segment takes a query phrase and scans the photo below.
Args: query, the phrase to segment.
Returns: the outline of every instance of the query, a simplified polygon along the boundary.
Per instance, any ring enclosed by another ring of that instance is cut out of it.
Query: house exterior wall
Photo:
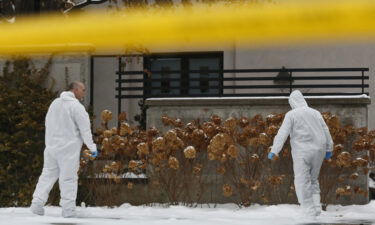
[[[339,45],[335,44],[300,46],[268,47],[249,49],[245,49],[241,47],[236,47],[236,51],[235,55],[236,59],[236,69],[247,68],[280,68],[284,66],[287,68],[340,68],[355,67],[368,67],[369,83],[370,87],[369,89],[370,97],[375,97],[373,89],[375,82],[373,71],[375,67],[374,59],[375,55],[375,44],[343,44]],[[373,117],[374,116],[369,116],[369,129],[375,129],[375,121]],[[375,104],[371,103],[368,108],[369,115],[373,115],[375,112]],[[350,74],[353,75],[360,75],[360,73],[356,74]],[[358,88],[356,92],[360,91]],[[308,92],[310,90],[304,90]]]
[[[369,87],[370,97],[374,97],[374,93],[371,88],[375,81],[372,71],[375,65],[374,61],[372,60],[375,56],[375,44],[367,44],[357,45],[353,44],[329,45],[301,46],[255,47],[244,47],[241,43],[235,44],[219,47],[217,48],[210,47],[204,48],[193,48],[188,45],[189,44],[167,48],[158,48],[148,49],[152,53],[173,53],[223,51],[223,69],[280,69],[283,65],[287,68],[328,68],[367,67],[371,70],[365,74],[370,76]],[[114,96],[113,89],[109,85],[108,88],[96,89],[99,82],[95,82],[94,89],[94,109],[97,114],[105,108],[112,109],[117,113],[117,100],[109,96]],[[130,122],[135,122],[133,117],[140,112],[137,99],[123,99],[122,102],[123,107],[120,111],[127,111]],[[143,60],[133,60],[133,62],[128,64],[127,70],[143,70]],[[279,93],[281,92],[288,93],[289,89],[259,89],[250,91],[252,93],[260,93],[264,92]],[[102,63],[100,71],[108,70],[104,68],[107,68],[112,71],[111,73],[115,72],[113,62],[108,62],[109,64]],[[319,92],[342,91],[338,89],[312,90],[314,89],[302,89],[303,92]],[[251,83],[240,81],[232,81],[225,84],[230,85],[245,85]],[[369,116],[369,129],[375,129],[375,119]],[[237,93],[250,92],[248,90],[226,90],[225,93]],[[370,104],[368,108],[370,116],[375,113],[375,104]],[[338,82],[342,84],[353,81],[324,81],[324,84],[334,84]],[[316,81],[298,81],[299,84],[316,84]],[[241,76],[241,74],[226,74],[227,77]],[[256,84],[273,84],[272,80],[267,82],[259,82]],[[345,89],[349,91],[361,92],[360,88],[355,89]],[[106,72],[106,77],[114,80],[113,76]],[[335,75],[340,76],[344,74],[340,73],[329,73],[328,75]],[[347,73],[343,75],[360,75],[359,71],[358,73]],[[276,73],[262,74],[276,77]],[[94,74],[98,73],[95,68]],[[317,75],[326,75],[328,74],[314,74]],[[100,107],[96,104],[102,104]],[[94,77],[102,75],[98,74]],[[323,81],[319,81],[321,85]],[[106,89],[104,93],[102,89]]]
[[[159,48],[147,49],[153,53],[171,53],[223,51],[223,65],[224,69],[278,69],[284,66],[287,68],[320,68],[325,67],[329,68],[346,67],[367,67],[371,70],[365,75],[369,75],[370,97],[374,97],[375,93],[371,89],[375,84],[375,80],[372,72],[375,67],[375,44],[354,44],[302,46],[254,47],[249,46],[245,47],[239,43],[226,46],[212,47],[199,47],[191,48],[188,43],[185,45],[175,46],[168,48]],[[81,80],[87,85],[87,95],[84,101],[84,105],[88,106],[91,100],[90,91],[92,81],[93,83],[93,112],[96,117],[94,121],[94,127],[100,126],[100,112],[105,109],[110,109],[116,116],[118,109],[118,101],[115,97],[117,93],[115,90],[117,77],[115,73],[118,69],[118,61],[116,56],[110,57],[102,57],[100,56],[111,54],[122,54],[114,51],[103,54],[95,53],[75,53],[61,54],[54,56],[53,64],[51,70],[51,76],[56,80],[56,85],[55,90],[60,91],[65,89],[67,75],[69,80]],[[140,113],[138,103],[139,99],[122,99],[122,111],[127,112],[129,122],[136,124],[134,116]],[[142,57],[134,58],[126,64],[126,70],[143,70],[143,61]],[[255,93],[268,92],[287,92],[290,90],[277,89],[273,90],[271,89],[263,90],[259,89],[254,91]],[[42,66],[46,59],[42,57],[37,56],[32,59],[37,66]],[[371,115],[368,122],[368,126],[371,130],[375,128],[375,120]],[[94,56],[93,73],[93,80],[91,81],[90,55]],[[370,104],[368,108],[370,115],[375,114],[375,104]],[[241,90],[226,90],[226,93],[241,93]],[[245,85],[245,82],[228,82],[227,85],[237,84]],[[5,58],[0,61],[0,69],[4,66]],[[239,74],[226,74],[227,77],[234,76],[242,76]],[[311,92],[312,90],[303,89],[304,92]],[[116,121],[112,121],[111,126],[115,126]],[[275,76],[278,74],[269,74]]]
[[[87,94],[83,102],[84,106],[89,106],[90,100],[90,57],[89,53],[78,53],[73,53],[58,54],[54,55],[52,59],[53,61],[50,70],[50,76],[53,80],[49,80],[46,84],[46,87],[53,87],[53,89],[59,93],[62,91],[66,90],[68,84],[73,81],[78,80],[83,82],[86,86],[86,90]],[[48,59],[48,56],[42,55],[30,55],[31,61],[35,66],[36,68],[40,68],[44,66]],[[2,75],[6,60],[12,60],[11,58],[1,57],[0,60],[0,75]]]

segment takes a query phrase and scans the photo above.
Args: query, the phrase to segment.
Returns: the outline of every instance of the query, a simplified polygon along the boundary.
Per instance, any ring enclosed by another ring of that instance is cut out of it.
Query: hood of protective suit
[[[296,90],[292,92],[289,97],[289,103],[292,108],[293,109],[301,107],[305,107],[308,106],[307,103],[304,98],[302,94],[299,90]]]
[[[60,94],[60,98],[65,101],[77,101],[77,99],[75,97],[74,93],[70,91],[65,91]]]

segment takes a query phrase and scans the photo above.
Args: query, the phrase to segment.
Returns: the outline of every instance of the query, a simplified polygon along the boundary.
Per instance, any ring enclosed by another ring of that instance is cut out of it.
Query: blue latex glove
[[[325,159],[327,160],[331,158],[332,156],[332,152],[326,152]]]
[[[275,154],[271,152],[269,153],[268,154],[268,159],[272,160],[275,155]]]
[[[91,156],[94,158],[95,158],[99,155],[98,151],[94,151],[96,152],[92,152]]]

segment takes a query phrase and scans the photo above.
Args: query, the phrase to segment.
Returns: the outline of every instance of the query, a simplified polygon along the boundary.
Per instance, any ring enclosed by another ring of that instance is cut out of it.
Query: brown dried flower
[[[210,146],[210,151],[215,154],[221,153],[224,149],[225,143],[225,138],[224,134],[220,133],[216,135],[211,139],[209,146]]]
[[[268,180],[271,185],[281,185],[283,180],[285,176],[286,175],[281,175],[277,176],[270,176]]]
[[[352,173],[349,177],[350,179],[355,180],[359,177],[359,174],[357,173]]]
[[[227,154],[223,153],[220,158],[219,156],[218,158],[219,158],[221,163],[223,163],[227,161],[228,159],[228,158]]]
[[[111,169],[109,165],[105,165],[103,169],[101,170],[105,173],[107,173],[111,172]]]
[[[262,115],[258,114],[256,115],[251,119],[251,123],[257,126],[260,124],[264,123],[263,120],[263,119]]]
[[[356,133],[356,129],[351,125],[348,125],[344,127],[344,131],[347,135],[351,135]]]
[[[203,122],[202,129],[206,135],[210,138],[211,138],[217,134],[219,132],[216,129],[216,125],[212,122],[205,122],[204,124]]]
[[[203,130],[201,129],[194,129],[192,133],[192,136],[191,136],[193,143],[200,144],[201,144],[205,142],[206,136]]]
[[[193,173],[195,174],[199,174],[201,171],[203,167],[203,165],[201,164],[196,164],[193,168]]]
[[[360,167],[366,167],[368,165],[368,161],[362,158],[355,158],[357,159],[353,160],[352,164],[355,166]]]
[[[101,114],[101,119],[103,122],[107,122],[111,120],[112,118],[112,112],[108,110],[103,110]]]
[[[358,128],[356,131],[358,134],[362,136],[363,135],[367,134],[368,130],[368,128],[366,127],[361,127],[363,128]]]
[[[106,130],[103,132],[103,136],[106,138],[110,138],[112,135],[112,131],[110,130]]]
[[[121,122],[120,129],[120,134],[121,136],[128,135],[132,135],[133,133],[133,131],[128,123],[124,122],[122,124]]]
[[[336,189],[336,193],[338,196],[343,195],[347,195],[347,196],[352,194],[352,190],[350,186],[347,186],[344,188],[341,187]]]
[[[360,139],[358,139],[353,145],[353,149],[357,151],[360,151],[368,149],[370,147],[370,143],[366,140],[362,138]]]
[[[274,125],[272,125],[266,128],[266,134],[270,136],[272,136],[276,135],[279,129],[280,128]]]
[[[270,145],[272,140],[270,139],[266,133],[262,133],[260,134],[259,135],[259,143],[264,146],[268,146]]]
[[[249,141],[249,145],[252,147],[257,147],[261,144],[260,143],[258,138],[250,138]]]
[[[237,120],[231,117],[229,117],[226,121],[225,119],[224,126],[227,130],[228,129],[231,133],[234,132],[235,129],[237,125]]]
[[[337,157],[337,158],[336,162],[337,166],[344,167],[350,167],[351,165],[351,156],[349,152],[341,152]]]
[[[239,119],[238,123],[240,127],[241,126],[243,128],[247,126],[250,122],[248,118],[246,117],[241,117],[243,118]]]
[[[238,147],[234,145],[230,145],[227,150],[228,151],[226,151],[228,155],[232,158],[237,158],[239,153],[239,149]]]
[[[212,115],[211,118],[211,120],[214,124],[219,125],[220,125],[222,120],[221,119],[218,115]]]
[[[172,121],[168,116],[164,115],[162,117],[162,124],[163,122],[164,126],[168,126],[172,124]]]
[[[223,187],[223,195],[226,197],[228,197],[232,196],[233,192],[232,187],[228,184],[224,184]]]
[[[194,122],[190,122],[186,124],[186,130],[189,132],[191,132],[197,128]]]
[[[177,139],[177,135],[175,131],[173,130],[168,130],[164,135],[164,139],[169,142],[172,142],[176,140]]]
[[[249,185],[250,181],[247,179],[243,177],[241,177],[240,180],[241,183],[245,185]]]
[[[343,145],[339,144],[334,146],[333,155],[338,155],[343,149]]]
[[[252,187],[251,185],[251,189],[255,191],[256,190],[261,186],[261,182],[260,181],[256,181],[256,183],[255,181]]]
[[[334,115],[333,115],[329,117],[327,123],[328,126],[332,129],[332,128],[335,129],[339,129],[340,127],[340,122],[338,117]]]
[[[196,151],[194,147],[193,146],[189,146],[184,149],[184,154],[186,158],[190,159],[194,159],[196,156]]]
[[[159,132],[155,127],[152,127],[148,129],[147,132],[147,137],[151,138],[157,136]]]
[[[119,162],[113,161],[110,165],[112,171],[116,171],[120,170],[121,166],[121,163]]]
[[[179,119],[172,120],[172,122],[173,126],[177,127],[182,128],[184,125],[181,119],[177,118]]]
[[[270,125],[275,125],[281,122],[282,118],[282,114],[278,115],[280,114],[269,114],[271,115],[267,115],[266,119],[266,123]]]
[[[179,167],[179,162],[176,158],[171,156],[172,157],[169,157],[168,163],[169,167],[175,170],[177,170]]]
[[[165,139],[163,137],[159,137],[153,141],[152,144],[153,152],[157,152],[164,151],[165,147]]]
[[[104,138],[102,142],[102,150],[104,150],[110,152],[112,150],[111,145],[111,144],[108,138]]]
[[[249,137],[256,137],[258,134],[257,129],[254,127],[249,125],[247,126],[243,129],[243,134]]]
[[[138,162],[134,160],[130,160],[128,166],[129,169],[133,170],[137,169],[138,165]]]
[[[368,132],[369,138],[370,136],[373,140],[375,137],[375,130],[372,130]]]
[[[216,159],[215,155],[213,153],[209,152],[208,155],[208,159],[211,161]]]
[[[117,133],[117,129],[118,128],[115,127],[111,128],[111,133],[114,135],[118,134]]]
[[[358,187],[356,187],[353,189],[354,193],[363,195],[363,196],[367,197],[368,195],[368,191],[366,191],[361,188],[357,186]]]
[[[148,155],[149,153],[149,148],[147,143],[141,142],[143,143],[139,143],[137,146],[138,151],[137,153],[139,157]]]
[[[255,155],[254,153],[251,157],[251,161],[254,162],[259,161],[259,155],[255,153]]]
[[[118,116],[118,121],[121,122],[125,121],[127,117],[127,116],[126,112],[121,112]]]
[[[181,139],[177,137],[174,141],[166,141],[166,147],[168,151],[168,153],[182,149],[184,147],[184,143]]]

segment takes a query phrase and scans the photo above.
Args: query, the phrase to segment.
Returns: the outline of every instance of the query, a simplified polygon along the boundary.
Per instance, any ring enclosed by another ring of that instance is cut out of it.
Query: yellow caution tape
[[[66,51],[86,51],[105,48],[123,48],[129,45],[141,45],[146,47],[161,46],[175,46],[181,44],[195,46],[213,46],[234,41],[238,44],[255,46],[260,44],[301,43],[316,41],[372,40],[375,36],[375,1],[347,1],[319,2],[307,1],[310,3],[299,3],[256,5],[218,6],[205,7],[199,6],[189,9],[167,10],[140,10],[109,15],[102,13],[91,13],[86,15],[65,17],[59,16],[51,16],[42,18],[25,20],[12,24],[0,24],[0,54]]]

